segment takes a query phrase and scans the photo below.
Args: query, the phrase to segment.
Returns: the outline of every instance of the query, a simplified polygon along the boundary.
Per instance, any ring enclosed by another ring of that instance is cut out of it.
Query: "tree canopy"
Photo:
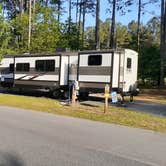
[[[64,5],[65,1],[63,0],[0,0],[0,48],[0,55],[9,54],[25,53],[29,52],[33,53],[54,52],[59,48],[70,48],[71,50],[94,49],[109,49],[113,39],[114,41],[115,48],[129,48],[137,50],[138,46],[138,32],[139,34],[139,45],[140,49],[139,56],[139,78],[144,81],[147,80],[153,80],[153,82],[159,82],[161,60],[160,55],[160,28],[162,28],[162,33],[165,34],[165,22],[166,18],[165,0],[162,0],[161,6],[163,10],[162,17],[162,21],[159,16],[153,15],[148,22],[143,24],[140,20],[142,15],[147,11],[147,6],[150,4],[155,4],[159,2],[156,0],[140,0],[136,1],[130,0],[108,0],[109,6],[107,11],[101,11],[100,6],[101,0],[68,0],[68,8]],[[124,25],[116,20],[116,14],[119,13],[123,15],[133,10],[132,6],[135,2],[135,5],[141,4],[140,8],[138,5],[138,20],[131,20],[128,25]],[[93,16],[96,23],[94,26],[85,26],[89,15]],[[110,17],[105,20],[100,20],[100,12],[110,12]],[[166,48],[165,43],[165,38],[162,38],[162,48]],[[30,49],[28,45],[29,34],[30,36]],[[153,11],[148,11],[149,13],[153,13]],[[162,26],[160,26],[161,20],[162,22]],[[32,26],[29,26],[30,22]],[[112,8],[114,4],[114,9]],[[112,14],[114,10],[114,14]]]

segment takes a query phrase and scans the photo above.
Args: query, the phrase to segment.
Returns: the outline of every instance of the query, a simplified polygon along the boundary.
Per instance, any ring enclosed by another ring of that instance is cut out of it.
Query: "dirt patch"
[[[140,92],[140,94],[146,94],[149,95],[147,94],[152,95],[164,95],[165,97],[166,93],[166,89],[141,89]]]

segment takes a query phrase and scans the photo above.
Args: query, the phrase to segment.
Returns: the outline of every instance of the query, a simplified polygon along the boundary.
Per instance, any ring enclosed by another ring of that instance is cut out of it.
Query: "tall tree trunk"
[[[32,22],[31,20],[32,24],[32,29],[35,29],[35,20],[36,6],[36,0],[33,0],[33,6],[32,10],[33,8],[32,13]]]
[[[69,19],[68,17],[69,21],[68,23],[69,23],[68,31],[70,34],[71,24],[71,0],[69,0]]]
[[[96,50],[99,50],[100,48],[100,0],[97,0],[96,5],[96,22],[95,37],[95,44]]]
[[[85,21],[86,7],[86,0],[84,0],[83,3],[83,15],[82,28],[82,41],[81,45],[83,46],[81,46],[83,49],[84,45],[84,39],[85,25]]]
[[[142,0],[139,0],[138,9],[138,14],[137,27],[137,51],[140,52],[140,26],[141,16],[141,12]]]
[[[79,17],[78,30],[78,34],[77,38],[78,42],[78,49],[80,49],[80,36],[81,26],[81,22],[82,8],[82,0],[80,0],[79,7]]]
[[[78,6],[79,0],[77,0],[76,5],[76,25],[78,21],[78,13],[79,7],[78,9],[79,4]]]
[[[24,3],[24,12],[27,12],[28,10],[28,5],[29,7],[28,2],[28,0],[25,0]]]
[[[17,13],[17,6],[16,1],[12,2],[14,3],[14,19],[16,17]]]
[[[31,45],[31,31],[32,25],[31,24],[32,16],[32,12],[31,8],[32,6],[32,2],[31,1],[33,0],[29,0],[29,26],[28,39],[28,49],[30,53]]]
[[[48,7],[48,0],[46,0],[45,3],[45,7]]]
[[[22,16],[23,13],[23,0],[19,0],[19,11]]]
[[[106,47],[107,45],[107,49],[110,48],[110,34],[107,39],[107,44]],[[110,23],[109,26],[107,30],[108,34],[109,34],[111,30]]]
[[[60,22],[60,18],[61,10],[61,0],[58,0],[58,22]]]
[[[166,0],[161,0],[161,23],[160,38],[160,86],[163,87],[164,85],[164,70],[166,58],[166,33],[165,35],[166,31]]]
[[[36,0],[33,0],[33,14],[35,14],[36,6]]]
[[[110,48],[113,49],[115,48],[115,19],[116,5],[116,0],[113,0],[113,4],[112,15],[111,31],[110,38]]]

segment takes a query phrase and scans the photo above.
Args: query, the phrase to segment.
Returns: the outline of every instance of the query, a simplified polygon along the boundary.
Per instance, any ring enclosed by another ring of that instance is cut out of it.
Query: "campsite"
[[[166,67],[166,0],[50,0],[0,0],[0,7],[0,165],[7,166],[166,166]]]

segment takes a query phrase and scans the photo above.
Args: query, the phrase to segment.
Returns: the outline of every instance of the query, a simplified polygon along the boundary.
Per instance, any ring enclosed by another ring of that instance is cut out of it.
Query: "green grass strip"
[[[103,108],[101,107],[93,107],[77,105],[75,107],[73,106],[62,106],[59,102],[59,101],[52,99],[39,97],[35,97],[19,96],[15,95],[1,94],[0,97],[0,105],[15,107],[45,112],[61,115],[63,115],[81,118],[88,119],[96,121],[111,123],[128,126],[131,127],[141,128],[151,130],[163,132],[166,132],[166,118],[159,117],[151,115],[145,113],[141,113],[128,110],[122,108],[110,107],[106,114],[103,113]]]

